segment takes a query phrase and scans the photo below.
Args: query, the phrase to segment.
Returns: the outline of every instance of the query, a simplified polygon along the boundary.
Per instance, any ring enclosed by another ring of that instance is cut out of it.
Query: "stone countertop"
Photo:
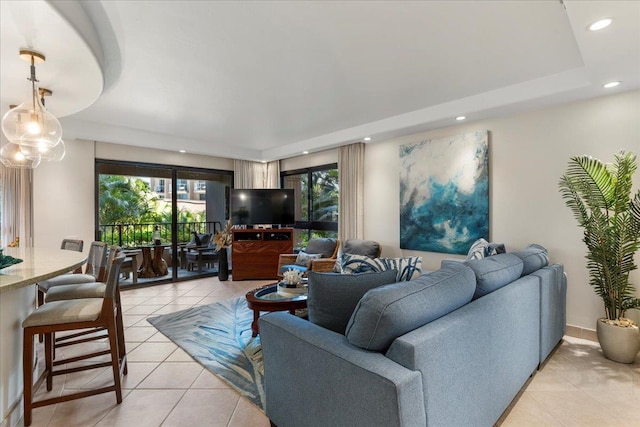
[[[22,259],[22,262],[0,270],[0,293],[32,284],[72,271],[81,266],[86,262],[86,255],[80,252],[59,249],[37,248],[5,248],[2,254]]]

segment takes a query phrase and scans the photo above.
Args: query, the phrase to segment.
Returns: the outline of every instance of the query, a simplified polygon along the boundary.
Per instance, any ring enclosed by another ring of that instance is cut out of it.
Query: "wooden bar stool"
[[[117,404],[122,402],[121,374],[126,364],[126,357],[120,358],[118,330],[117,325],[117,297],[120,268],[125,256],[120,253],[111,264],[103,298],[87,298],[49,302],[39,307],[23,321],[23,329],[24,426],[31,425],[33,408],[49,405],[113,391],[116,395]],[[33,402],[34,391],[33,372],[34,337],[39,334],[45,334],[45,370],[42,377],[46,379],[47,390],[51,391],[53,387],[53,376],[91,369],[112,366],[113,385],[91,390],[87,390]],[[53,336],[56,332],[102,328],[107,331],[109,349],[66,359],[53,361]],[[83,366],[54,370],[56,366],[96,357],[110,354],[110,362],[98,362]]]
[[[106,283],[98,282],[91,282],[66,285],[61,285],[51,288],[47,295],[47,302],[87,298],[104,298],[106,287]],[[107,337],[103,334],[95,334],[106,329],[104,328],[97,328],[94,330],[85,330],[72,334],[59,337],[54,337],[54,359],[56,348],[64,347],[93,340],[97,340]],[[119,283],[115,294],[117,311],[116,316],[120,359],[123,359],[126,354],[122,313],[120,299]],[[109,249],[107,261],[106,278],[110,273],[110,268],[114,260],[121,252],[121,248],[114,245]],[[122,273],[122,267],[127,260],[126,254],[120,270]],[[123,372],[127,375],[127,368],[125,364]]]

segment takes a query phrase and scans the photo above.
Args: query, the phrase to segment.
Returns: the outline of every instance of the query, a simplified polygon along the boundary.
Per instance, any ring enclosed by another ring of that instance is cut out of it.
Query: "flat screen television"
[[[230,206],[231,218],[234,225],[279,225],[283,226],[295,224],[294,189],[231,189],[230,198]]]

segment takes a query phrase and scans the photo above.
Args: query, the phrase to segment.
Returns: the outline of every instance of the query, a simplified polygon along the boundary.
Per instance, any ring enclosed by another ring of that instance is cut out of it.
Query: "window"
[[[332,164],[312,168],[282,172],[281,177],[282,187],[294,190],[296,202],[295,225],[296,232],[294,245],[299,248],[305,247],[309,239],[313,237],[333,237],[337,239],[339,203],[339,188],[337,164]]]

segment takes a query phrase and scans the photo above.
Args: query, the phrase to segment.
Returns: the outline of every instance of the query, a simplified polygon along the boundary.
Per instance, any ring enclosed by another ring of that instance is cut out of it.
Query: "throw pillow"
[[[297,255],[297,257],[295,263],[297,265],[307,267],[310,262],[315,259],[318,259],[322,257],[322,254],[310,254],[303,251],[300,251]]]
[[[371,272],[378,272],[390,270],[396,270],[397,274],[396,281],[407,281],[417,277],[421,274],[421,267],[422,257],[390,258],[371,258],[363,255],[343,254],[341,264],[343,274],[353,274]]]
[[[376,263],[380,265],[384,265],[384,269],[389,270],[393,269],[398,271],[397,278],[396,278],[398,282],[403,281],[408,281],[418,277],[422,271],[421,267],[422,257],[405,257],[403,258],[381,258],[375,259]]]
[[[193,235],[191,240],[188,245],[204,246],[208,245],[211,239],[211,234],[201,234],[194,231],[195,232],[192,232]]]
[[[488,243],[485,239],[481,238],[473,243],[469,251],[466,260],[481,259],[486,257],[507,252],[504,244],[494,243],[495,242]]]
[[[344,253],[341,258],[341,272],[344,274],[350,274],[367,273],[384,271],[375,263],[374,259],[364,255],[359,255]]]
[[[382,272],[345,275],[334,273],[325,273],[309,272],[307,307],[309,320],[313,323],[344,335],[347,324],[360,298],[369,290],[384,285],[394,283],[396,279],[396,271],[391,270]]]

